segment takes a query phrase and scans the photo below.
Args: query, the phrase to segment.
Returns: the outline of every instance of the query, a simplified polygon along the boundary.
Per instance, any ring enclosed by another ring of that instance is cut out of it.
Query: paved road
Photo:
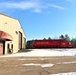
[[[65,57],[20,57],[6,58],[0,58],[0,75],[47,75],[57,73],[73,72],[76,72],[76,57],[69,57],[63,56]]]

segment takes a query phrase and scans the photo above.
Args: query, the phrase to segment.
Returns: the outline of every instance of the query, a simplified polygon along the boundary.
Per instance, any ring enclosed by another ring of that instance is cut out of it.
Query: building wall
[[[11,35],[12,35],[13,39],[12,41],[5,41],[5,54],[9,53],[7,52],[7,48],[8,42],[10,44],[10,48],[11,48],[11,44],[13,44],[13,53],[14,53],[18,52],[19,48],[19,32],[23,33],[22,34],[22,48],[26,48],[26,44],[24,40],[25,37],[26,39],[26,37],[21,26],[19,21],[16,19],[8,16],[0,13],[0,30],[1,30]],[[25,44],[25,45],[24,46],[24,44]]]

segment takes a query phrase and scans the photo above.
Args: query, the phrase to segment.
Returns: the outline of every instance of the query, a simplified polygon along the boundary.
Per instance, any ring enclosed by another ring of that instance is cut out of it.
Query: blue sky
[[[25,32],[27,39],[27,40],[34,39],[43,39],[45,36],[45,38],[52,37],[52,38],[59,37],[62,33],[63,35],[67,34],[71,37],[75,37],[76,35],[76,0],[0,0],[0,12],[8,15],[18,19],[20,21],[23,28]]]

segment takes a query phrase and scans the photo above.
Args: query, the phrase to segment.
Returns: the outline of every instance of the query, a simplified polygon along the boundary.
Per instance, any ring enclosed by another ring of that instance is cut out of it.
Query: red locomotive
[[[65,39],[52,39],[50,40],[35,40],[27,41],[27,48],[68,48],[72,47],[71,43],[69,42]]]

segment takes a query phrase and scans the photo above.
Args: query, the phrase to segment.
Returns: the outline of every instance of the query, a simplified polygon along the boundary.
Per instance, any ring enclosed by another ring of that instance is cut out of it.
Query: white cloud
[[[51,7],[56,8],[61,10],[65,10],[65,8],[61,6],[55,4],[45,3],[47,5]]]
[[[23,9],[27,9],[34,8],[37,4],[34,2],[16,2],[18,3],[11,2],[8,2],[4,3],[0,3],[0,6],[3,6],[7,8],[14,8]]]
[[[65,10],[65,8],[57,5],[51,4],[50,6],[58,9]]]
[[[0,7],[3,8],[9,9],[7,8],[12,9],[16,9],[23,10],[27,10],[31,9],[33,12],[40,13],[41,11],[44,7],[42,7],[42,6],[39,2],[35,1],[36,2],[30,1],[24,1],[20,2],[0,2]]]
[[[0,2],[0,7],[2,8],[6,8],[7,10],[10,9],[14,9],[25,10],[29,10],[37,13],[41,13],[43,9],[46,9],[50,7],[55,8],[62,10],[66,9],[65,8],[60,6],[48,3],[41,2],[37,0],[35,1],[28,1],[14,2]]]
[[[42,11],[41,9],[35,9],[34,12],[39,13],[43,12]]]

